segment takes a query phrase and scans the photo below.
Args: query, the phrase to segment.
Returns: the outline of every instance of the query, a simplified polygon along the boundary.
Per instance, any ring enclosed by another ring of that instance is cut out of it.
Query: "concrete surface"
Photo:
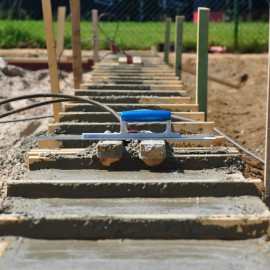
[[[92,181],[116,181],[137,182],[144,181],[159,182],[182,181],[195,181],[202,182],[200,181],[221,182],[238,182],[242,181],[245,182],[245,179],[240,171],[234,170],[233,172],[229,170],[223,169],[218,169],[198,171],[194,170],[170,170],[160,171],[156,172],[147,170],[133,171],[119,171],[97,170],[79,170],[81,171],[73,170],[61,170],[53,169],[55,170],[48,169],[50,170],[30,171],[23,176],[25,177],[21,180],[31,180],[35,181],[44,180],[54,180],[67,181],[71,180]]]
[[[183,95],[187,93],[184,91],[146,91],[134,90],[130,91],[120,90],[93,90],[93,88],[90,92],[90,90],[75,90],[74,93],[77,96],[110,96],[108,95],[117,96],[121,96],[125,95],[132,96],[140,96],[144,95],[146,96],[150,96],[152,95],[161,97],[168,96],[178,97]]]
[[[173,197],[177,198],[190,197],[209,197],[213,196],[217,197],[232,196],[241,196],[246,195],[262,197],[262,184],[260,179],[245,181],[233,181],[227,180],[223,181],[195,180],[177,180],[173,181],[169,180],[159,181],[145,179],[126,181],[125,179],[121,180],[113,179],[108,181],[90,180],[78,180],[73,180],[36,180],[12,181],[8,182],[8,196],[36,198],[56,198],[103,198],[126,197]]]
[[[238,239],[258,238],[269,234],[270,213],[268,209],[259,198],[249,196],[220,198],[205,197],[195,198],[145,198],[83,199],[60,199],[56,198],[46,199],[39,199],[7,198],[3,205],[3,212],[0,216],[1,232],[2,236],[19,236],[52,239],[104,239],[121,238],[144,239]]]
[[[189,98],[187,97],[159,97],[152,95],[154,96],[128,96],[122,95],[124,96],[116,96],[118,97],[110,96],[92,97],[90,96],[89,98],[102,103],[111,103],[109,104],[118,103],[133,103],[154,104],[167,104],[165,103],[172,104],[170,103],[177,104],[190,104],[194,102]]]
[[[75,90],[75,92],[74,92],[76,96],[110,96],[108,95],[117,96],[121,96],[124,94],[130,96],[138,96],[142,95],[146,96],[150,96],[154,95],[162,97],[163,96],[173,96],[178,97],[183,95],[180,94],[184,94],[187,92],[183,91],[146,91],[134,90],[130,91],[124,90],[98,90],[92,91],[88,90]]]
[[[127,74],[129,75],[123,74],[107,74],[109,75],[102,74],[98,74],[100,75],[95,74],[92,78],[101,79],[99,78],[103,79],[108,80],[106,79],[111,79],[113,80],[118,79],[123,80],[121,79],[134,80],[156,80],[154,81],[162,80],[179,81],[179,78],[173,75],[167,76],[169,75],[164,76],[160,75],[153,75],[145,74],[140,76],[136,74]]]
[[[131,171],[146,170],[150,168],[155,171],[182,170],[198,170],[220,168],[232,168],[238,170],[243,170],[244,166],[241,155],[239,154],[211,154],[177,155],[171,156],[167,155],[166,159],[159,165],[155,167],[150,167],[137,157],[133,157],[128,153],[124,153],[123,158],[118,162],[112,164],[109,168],[111,171],[118,170],[122,171],[127,170]],[[77,154],[75,155],[65,155],[55,154],[48,156],[46,151],[43,151],[40,156],[32,155],[34,156],[29,156],[29,170],[52,169],[52,168],[65,170],[76,169],[99,169],[103,170],[104,166],[100,162],[98,158],[94,155]],[[42,154],[45,153],[45,156]]]
[[[154,90],[159,91],[164,89],[167,90],[181,90],[183,89],[182,86],[178,85],[174,86],[175,85],[151,85],[153,86],[148,85],[144,85],[138,84],[139,85],[131,84],[118,84],[120,85],[112,84],[90,84],[86,86],[84,84],[85,89],[91,89],[96,90],[94,89],[102,90],[100,89],[113,90]]]
[[[153,110],[159,109],[170,110],[176,112],[193,112],[191,111],[197,112],[198,110],[198,105],[188,104],[179,104],[181,105],[175,104],[168,104],[164,105],[158,104],[159,105],[141,104],[106,104],[116,111],[130,110],[143,109],[155,109]],[[103,109],[93,105],[89,104],[75,103],[77,104],[67,104],[63,107],[65,107],[65,111],[76,111],[95,112],[102,112],[105,110]]]
[[[250,270],[264,270],[269,269],[270,261],[270,244],[263,239],[255,240],[237,241],[203,240],[199,241],[195,240],[143,240],[139,241],[133,240],[106,240],[94,241],[50,240],[38,240],[22,238],[5,237],[0,242],[0,246],[4,241],[8,243],[7,249],[2,255],[0,262],[0,268],[13,270],[22,269],[49,269],[53,270],[66,269],[121,270],[134,269],[148,270],[152,269],[159,270],[173,270],[177,269],[190,270],[228,270],[237,270],[241,269]]]

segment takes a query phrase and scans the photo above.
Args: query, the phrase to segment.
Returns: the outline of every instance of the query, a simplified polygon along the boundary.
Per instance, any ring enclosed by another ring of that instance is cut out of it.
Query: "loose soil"
[[[265,136],[266,108],[267,88],[268,59],[266,54],[254,55],[247,55],[226,54],[222,55],[209,55],[209,76],[218,78],[236,85],[240,85],[239,89],[226,86],[209,80],[208,97],[208,121],[214,121],[216,127],[240,144],[264,160]],[[261,163],[244,154],[247,165],[245,171],[246,177],[253,177],[263,178],[263,167]],[[186,87],[190,92],[194,97],[195,81],[194,76],[187,73],[183,73],[183,81]],[[183,62],[184,66],[195,69],[196,63],[196,55],[185,54]]]
[[[209,56],[209,75],[233,83],[242,85],[239,89],[230,87],[209,80],[208,121],[214,121],[216,127],[261,158],[264,158],[265,122],[266,102],[267,80],[267,54],[253,55],[222,54]],[[36,147],[34,142],[27,137],[42,132],[46,132],[48,123],[52,123],[52,105],[42,107],[29,110],[15,115],[0,119],[0,171],[2,180],[13,179],[20,179],[23,174],[28,169],[25,160],[28,149]],[[50,87],[49,75],[47,70],[32,71],[20,70],[20,76],[16,76],[12,77],[0,72],[0,100],[21,95],[39,93],[50,93]],[[256,177],[263,178],[263,166],[257,161],[245,155],[245,159],[247,164],[245,173],[247,177]],[[15,102],[10,105],[2,105],[0,108],[0,114],[36,102],[41,101],[41,99],[30,99]],[[190,96],[195,97],[195,76],[189,73],[183,72],[183,82]],[[64,78],[61,82],[60,86],[63,93],[72,94],[72,73],[61,72]],[[195,70],[196,64],[196,54],[183,54],[183,66],[189,69]],[[41,55],[40,51],[22,51],[21,55],[26,56]],[[46,118],[25,121],[13,122],[13,121],[42,116],[46,116]],[[9,51],[5,53],[1,49],[0,56],[4,56],[8,54],[14,55],[14,52]],[[84,75],[85,81],[89,80],[90,74],[89,72]],[[173,54],[171,60],[173,63]]]

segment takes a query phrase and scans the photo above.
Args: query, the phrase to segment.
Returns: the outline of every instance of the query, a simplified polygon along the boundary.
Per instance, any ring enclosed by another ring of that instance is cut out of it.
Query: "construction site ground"
[[[209,76],[217,78],[235,84],[238,88],[233,88],[209,79],[208,112],[208,121],[215,121],[215,126],[232,138],[237,142],[253,152],[261,158],[264,158],[265,123],[266,101],[267,77],[267,54],[216,54],[214,55],[209,55]],[[52,118],[45,118],[32,121],[8,123],[1,123],[0,136],[0,158],[1,174],[7,178],[18,179],[26,169],[23,162],[27,148],[32,145],[32,141],[21,143],[26,137],[42,131],[46,131],[48,123],[52,123]],[[32,71],[22,70],[21,76],[10,77],[0,72],[0,98],[7,98],[21,95],[37,93],[50,93],[49,74],[47,70]],[[6,118],[0,120],[0,122],[10,120],[52,115],[52,109],[50,105],[28,111]],[[46,50],[26,50],[0,50],[0,57],[44,57],[46,54]],[[247,164],[245,172],[247,177],[263,178],[263,168],[261,164],[252,158],[246,157]],[[195,93],[195,76],[186,72],[182,73],[185,88],[188,92],[189,96],[194,97]],[[64,93],[72,94],[72,73],[62,72],[61,88]],[[196,54],[183,54],[183,66],[195,71],[196,65]],[[30,104],[33,100],[28,101],[21,101],[11,104],[12,108],[17,108]],[[93,53],[84,51],[83,56],[90,57]],[[89,78],[90,72],[86,71],[84,78]],[[67,58],[71,55],[70,51],[65,52]],[[175,60],[172,52],[171,57],[171,64]],[[2,107],[1,112],[6,111]],[[146,55],[151,52],[145,52]]]
[[[94,143],[87,148],[77,140],[61,142],[61,150],[57,141],[40,140],[38,148],[31,136],[48,132],[55,134],[79,134],[109,128],[114,131],[120,127],[117,123],[103,123],[104,114],[90,104],[65,103],[65,112],[59,115],[60,123],[52,124],[52,118],[36,119],[52,115],[51,106],[36,109],[1,120],[0,134],[2,194],[1,212],[0,267],[14,269],[33,269],[58,268],[77,269],[85,268],[98,269],[211,269],[266,269],[270,264],[269,227],[270,210],[261,201],[262,193],[260,179],[263,175],[262,166],[257,162],[247,157],[244,177],[241,172],[243,163],[237,149],[220,145],[221,137],[214,142],[187,143],[181,141],[164,144],[166,158],[156,167],[148,167],[161,160],[150,157],[143,158],[143,154],[154,153],[148,140],[145,149],[134,140],[121,144],[121,156],[118,160],[115,142],[107,142],[108,146]],[[229,55],[209,55],[209,110],[208,121],[213,121],[218,128],[260,157],[264,157],[265,110],[267,67],[267,55]],[[181,94],[182,86],[177,80],[177,97],[171,96],[162,97],[163,91],[157,97],[136,95],[128,90],[151,90],[169,88],[173,94],[175,77],[171,79],[172,85],[162,85],[162,81],[171,71],[156,57],[144,57],[152,52],[140,52],[146,64],[143,68],[118,66],[115,57],[96,66],[92,79],[93,84],[89,84],[92,71],[88,71],[83,75],[88,85],[82,85],[77,95],[92,95],[99,100],[106,100],[117,112],[124,108],[140,108],[142,104],[148,108],[171,108],[176,113],[201,118],[194,103],[196,54],[183,54],[183,87],[194,101]],[[50,93],[48,70],[29,71],[7,66],[0,74],[2,86],[1,99],[27,94]],[[152,72],[162,79],[151,86],[121,83],[113,84],[104,83],[107,71],[118,75],[129,74],[144,77]],[[173,123],[174,130],[186,134],[207,133],[213,129],[213,123],[202,123],[200,118],[196,123]],[[72,74],[63,71],[61,85],[63,93],[72,94]],[[29,104],[37,100],[32,99],[1,107],[1,113]],[[24,54],[42,55],[43,51],[28,51]],[[115,95],[102,97],[106,89]],[[117,96],[118,87],[123,92],[126,96]],[[96,118],[89,121],[85,117],[94,114]],[[29,121],[17,121],[26,118],[35,118]],[[160,127],[157,123],[154,128],[159,133]],[[106,166],[112,161],[116,162],[110,167]],[[180,104],[170,104],[177,99]]]

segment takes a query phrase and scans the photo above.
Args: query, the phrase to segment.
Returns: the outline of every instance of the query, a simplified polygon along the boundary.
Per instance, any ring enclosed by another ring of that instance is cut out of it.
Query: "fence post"
[[[63,52],[64,46],[64,33],[65,23],[66,7],[63,6],[58,8],[58,12],[57,35],[57,40],[56,47],[57,57],[59,58],[62,52]]]
[[[238,0],[234,0],[234,49],[238,49],[238,34],[239,18],[239,4]]]
[[[99,62],[99,52],[98,35],[98,11],[96,10],[92,10],[92,14],[93,32],[93,57],[94,63]]]
[[[269,30],[268,50],[268,78],[267,97],[266,120],[266,130],[265,149],[265,158],[264,175],[264,179],[265,197],[265,201],[268,207],[270,206],[270,164],[269,166],[270,158],[270,28]],[[270,7],[269,9],[269,16],[270,14]],[[270,16],[269,18],[269,25],[270,23]]]
[[[51,92],[54,93],[59,94],[60,92],[59,79],[58,74],[57,59],[55,45],[55,40],[53,26],[52,9],[51,4],[51,0],[42,0],[42,6],[44,21],[46,39],[46,43],[48,58],[49,73],[50,75]],[[53,106],[54,122],[58,122],[59,119],[59,115],[58,115],[61,111],[61,103],[54,103]]]
[[[166,18],[165,30],[165,34],[164,51],[164,62],[167,64],[169,64],[169,59],[170,43],[170,30],[171,18]]]
[[[82,82],[82,63],[81,48],[80,27],[80,0],[70,0],[71,21],[72,27],[72,40],[73,60],[73,65],[74,83],[74,87],[75,89],[79,89]]]
[[[199,14],[198,20],[197,37],[197,59],[196,82],[196,104],[199,104],[199,111],[205,112],[205,122],[207,119],[207,101],[208,79],[208,38],[209,16],[209,8],[199,8],[198,12]]]
[[[184,16],[176,16],[176,27],[175,46],[175,75],[179,77],[180,81],[182,78],[182,57],[183,39],[183,30]]]

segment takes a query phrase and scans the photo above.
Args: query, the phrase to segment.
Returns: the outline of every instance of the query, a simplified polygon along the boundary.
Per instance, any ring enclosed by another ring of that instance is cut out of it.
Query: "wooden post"
[[[99,62],[99,52],[98,35],[98,11],[96,10],[92,10],[92,14],[93,32],[93,57],[94,63]]]
[[[54,93],[59,94],[60,90],[58,72],[57,62],[56,51],[54,34],[53,25],[52,11],[51,4],[51,0],[42,0],[42,5],[44,21],[46,39],[46,43],[48,58],[48,62],[50,78],[51,88],[51,92]],[[58,115],[61,111],[61,103],[55,103],[56,104],[53,104],[54,122],[58,122],[59,117]]]
[[[183,39],[183,30],[184,16],[176,16],[176,24],[175,49],[175,67],[174,65],[175,71],[175,75],[179,77],[180,81],[182,77],[182,57]]]
[[[265,157],[264,176],[265,198],[265,201],[268,207],[270,206],[270,156],[270,28],[269,31],[268,50],[268,78],[267,97],[266,120],[266,130],[265,149]],[[270,16],[269,18],[269,26],[270,24]],[[270,7],[269,9],[269,16],[270,14]]]
[[[198,22],[197,37],[197,58],[196,81],[196,103],[199,104],[199,111],[205,112],[205,122],[207,119],[207,101],[208,79],[208,38],[209,16],[209,8],[199,8],[198,12],[199,12]]]
[[[58,8],[58,22],[57,27],[58,25],[57,36],[57,44],[56,42],[57,48],[56,46],[57,57],[59,58],[62,52],[63,52],[64,46],[64,35],[65,21],[66,11],[66,7],[63,6]]]
[[[74,87],[75,89],[79,89],[82,82],[82,64],[81,47],[80,26],[80,0],[70,0],[71,21],[72,27],[72,40],[73,60],[73,65],[74,83]]]
[[[169,64],[169,59],[170,43],[170,30],[171,18],[166,18],[165,30],[165,34],[164,51],[164,62],[167,64]]]
[[[238,41],[239,19],[239,2],[238,0],[234,0],[233,7],[234,5],[233,10],[234,10],[233,12],[234,14],[233,13],[234,25],[234,49],[238,49]]]

